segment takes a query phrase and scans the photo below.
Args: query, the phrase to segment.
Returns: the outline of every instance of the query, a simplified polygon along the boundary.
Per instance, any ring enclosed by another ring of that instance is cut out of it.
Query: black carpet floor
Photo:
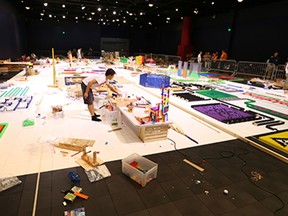
[[[85,207],[86,215],[91,216],[176,216],[211,216],[215,215],[232,216],[267,216],[271,215],[288,216],[288,165],[238,140],[219,143],[152,155],[145,156],[158,164],[158,176],[143,188],[121,172],[121,161],[116,161],[105,163],[112,176],[94,183],[90,183],[83,169],[80,167],[41,173],[36,215],[43,216],[49,215],[56,216],[64,215],[64,211],[81,207]],[[37,174],[17,176],[23,183],[0,193],[0,209],[1,215],[10,216],[27,216],[32,214]],[[73,202],[64,207],[62,203],[64,194],[60,190],[66,190],[71,188],[71,183],[67,175],[69,171],[76,171],[81,177],[80,186],[85,194],[90,195],[88,200],[78,198]],[[200,172],[182,161],[184,157],[204,168],[205,172]],[[257,172],[263,177],[257,181],[251,179],[251,172]],[[223,190],[228,190],[228,194],[224,194]]]

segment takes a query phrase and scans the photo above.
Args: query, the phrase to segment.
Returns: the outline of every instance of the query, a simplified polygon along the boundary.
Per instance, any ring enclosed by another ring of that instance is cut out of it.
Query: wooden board
[[[88,145],[88,147],[92,147],[94,145],[95,141],[95,140],[80,139],[76,138],[66,138],[53,145],[56,147],[70,150],[77,151],[83,151]]]
[[[142,127],[140,129],[139,138],[144,142],[148,142],[160,140],[166,140],[167,138],[168,133],[169,125],[160,125],[156,126],[152,126]]]
[[[115,101],[117,107],[125,107],[131,103],[131,102],[133,103],[137,101],[137,99],[122,98],[117,98],[113,101]]]

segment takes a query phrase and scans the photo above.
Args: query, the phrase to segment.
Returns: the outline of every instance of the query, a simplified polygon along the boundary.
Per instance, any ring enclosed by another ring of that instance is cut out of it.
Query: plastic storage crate
[[[157,177],[158,164],[155,163],[150,160],[139,155],[135,153],[123,159],[122,160],[122,172],[129,177],[135,181],[143,187],[153,179]],[[137,168],[129,164],[136,162],[137,163],[139,168]]]
[[[103,116],[106,123],[112,126],[118,126],[121,122],[121,116],[118,110],[112,111],[108,111],[110,110],[105,109],[105,113],[104,116]]]
[[[164,88],[166,88],[170,86],[170,77],[165,75],[151,74],[141,74],[140,77],[140,85],[144,86],[144,87],[161,88],[164,86]]]

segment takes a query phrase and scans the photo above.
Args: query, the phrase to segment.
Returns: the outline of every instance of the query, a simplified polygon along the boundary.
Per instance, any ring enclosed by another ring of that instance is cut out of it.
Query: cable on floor
[[[260,189],[264,190],[265,191],[278,199],[281,203],[281,207],[280,207],[273,212],[274,214],[280,211],[285,207],[285,203],[284,202],[278,195],[264,187],[256,183],[256,181],[253,181],[250,176],[246,173],[244,169],[247,164],[247,161],[241,156],[243,155],[247,155],[250,153],[248,149],[242,148],[237,148],[245,151],[235,154],[235,152],[231,151],[222,151],[219,153],[220,157],[207,157],[202,159],[198,165],[206,162],[206,160],[224,159],[228,159],[233,157],[236,156],[243,162],[241,167],[240,169],[243,174],[248,178],[249,182]],[[177,149],[177,143],[173,140],[169,138],[166,138],[171,141],[174,146],[175,151],[177,152],[185,158],[189,158],[189,156],[181,152]]]
[[[269,193],[278,199],[281,203],[281,207],[280,207],[273,212],[274,214],[278,212],[284,208],[285,207],[285,203],[284,202],[278,195],[266,188],[256,183],[256,181],[253,181],[250,176],[246,173],[244,169],[247,164],[247,161],[244,159],[243,159],[241,155],[245,155],[249,154],[249,151],[247,149],[243,149],[247,151],[245,152],[241,152],[237,154],[237,156],[243,163],[241,167],[241,172],[248,178],[250,183],[251,183],[257,187],[267,192],[268,193]]]

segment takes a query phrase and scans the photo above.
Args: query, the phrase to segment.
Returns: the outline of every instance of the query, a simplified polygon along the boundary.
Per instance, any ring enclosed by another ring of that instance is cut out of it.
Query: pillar
[[[184,17],[182,27],[181,43],[178,46],[178,54],[181,58],[182,61],[185,61],[186,59],[186,55],[192,51],[192,47],[190,43],[191,30],[192,22],[192,17]]]

